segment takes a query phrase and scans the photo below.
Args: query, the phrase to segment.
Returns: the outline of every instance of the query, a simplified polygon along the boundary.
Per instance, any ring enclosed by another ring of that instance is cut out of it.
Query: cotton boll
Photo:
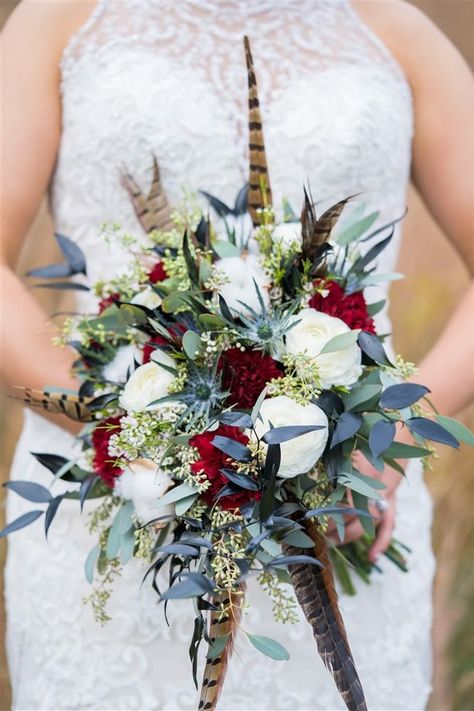
[[[143,524],[160,516],[173,515],[174,511],[174,505],[160,506],[159,500],[172,485],[173,481],[169,475],[158,468],[157,464],[149,459],[141,458],[133,461],[118,479],[115,486],[115,491],[120,497],[132,501],[137,515]]]
[[[248,314],[248,310],[240,301],[256,312],[261,313],[261,307],[255,286],[256,283],[264,303],[267,308],[270,302],[268,291],[268,277],[258,263],[257,256],[249,254],[241,257],[228,257],[218,260],[214,266],[228,277],[229,281],[221,287],[220,294],[233,312]]]
[[[142,290],[142,291],[135,295],[131,301],[131,303],[143,306],[151,310],[156,309],[162,302],[161,297],[151,288],[146,288]]]
[[[135,361],[140,362],[141,358],[139,350],[133,345],[128,345],[120,347],[112,361],[103,367],[102,374],[105,380],[117,383],[122,383],[126,381],[129,370],[133,369]]]

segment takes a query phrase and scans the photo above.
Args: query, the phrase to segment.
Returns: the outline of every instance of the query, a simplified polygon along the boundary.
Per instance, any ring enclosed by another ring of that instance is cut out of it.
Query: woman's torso
[[[362,23],[348,0],[314,1],[310,0],[246,1],[100,0],[88,21],[69,41],[61,60],[61,86],[63,122],[58,160],[49,192],[57,230],[77,241],[87,255],[90,281],[113,274],[125,261],[119,249],[110,250],[98,234],[103,221],[119,223],[125,231],[141,232],[120,179],[120,169],[127,168],[144,189],[150,184],[153,154],[158,158],[164,187],[172,204],[181,200],[183,188],[207,191],[230,203],[247,178],[246,77],[242,38],[246,33],[251,40],[259,85],[268,158],[276,208],[284,196],[299,213],[304,183],[309,184],[319,208],[349,195],[381,211],[380,222],[402,215],[411,156],[412,106],[410,90],[401,69],[377,36]],[[378,268],[393,272],[399,244],[398,232]],[[83,297],[84,308],[91,304]]]

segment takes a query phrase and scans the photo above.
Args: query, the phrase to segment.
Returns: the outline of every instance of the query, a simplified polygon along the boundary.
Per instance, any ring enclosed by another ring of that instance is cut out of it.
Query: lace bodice
[[[381,209],[380,222],[402,215],[411,153],[412,107],[410,90],[402,71],[383,43],[362,23],[348,0],[99,0],[89,20],[70,40],[61,59],[62,131],[58,160],[49,191],[56,229],[78,242],[86,254],[90,281],[111,276],[124,265],[124,255],[98,238],[101,223],[109,220],[138,235],[140,228],[118,176],[125,166],[145,190],[151,181],[152,153],[158,158],[164,187],[172,204],[179,202],[183,188],[203,189],[230,203],[247,178],[246,77],[242,40],[246,32],[250,38],[258,77],[271,181],[276,207],[285,196],[299,212],[303,183],[308,182],[321,211],[328,203],[358,193],[369,209]],[[168,630],[151,588],[138,589],[138,571],[129,571],[116,583],[111,604],[112,621],[102,630],[80,599],[91,592],[81,569],[92,544],[74,503],[56,516],[46,544],[36,524],[14,535],[10,541],[6,580],[9,661],[16,709],[194,709],[196,697],[190,678],[186,647],[193,614],[189,605]],[[433,567],[429,538],[431,508],[420,468],[413,464],[399,490],[398,538],[413,547],[409,574],[402,576],[393,565],[369,587],[362,584],[356,599],[341,598],[350,640],[371,709],[422,709],[429,691],[429,649],[430,589]],[[273,622],[270,602],[250,585],[249,595],[254,604],[246,626],[252,631],[282,640],[292,656],[286,665],[266,659],[239,640],[219,709],[340,709],[335,686],[319,660],[306,621],[288,629]],[[69,454],[71,437],[29,411],[14,462],[12,478],[51,482],[48,473],[35,462],[29,451]],[[378,266],[383,272],[394,269],[400,236],[398,231]],[[9,495],[9,520],[32,508],[29,503]],[[386,314],[378,315],[380,333],[389,330]],[[91,306],[90,297],[80,295],[82,309]]]
[[[252,44],[259,84],[269,165],[276,207],[285,196],[299,212],[304,182],[308,182],[321,209],[330,202],[356,193],[369,206],[382,207],[381,219],[397,217],[404,211],[412,128],[411,94],[403,73],[385,46],[360,20],[348,0],[211,1],[207,0],[100,0],[88,21],[69,41],[62,58],[63,130],[57,166],[50,190],[57,229],[73,238],[94,258],[89,259],[91,279],[116,271],[124,257],[117,250],[113,255],[96,236],[102,220],[118,222],[127,230],[140,231],[127,197],[119,182],[119,170],[125,165],[145,188],[150,182],[152,153],[158,157],[166,193],[173,204],[180,200],[184,187],[205,190],[230,202],[247,177],[247,91],[242,39],[247,32]],[[384,254],[384,270],[391,272],[397,251],[397,238]]]

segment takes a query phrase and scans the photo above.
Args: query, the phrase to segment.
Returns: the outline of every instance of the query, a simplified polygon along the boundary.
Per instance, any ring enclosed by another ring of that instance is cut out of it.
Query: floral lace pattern
[[[172,204],[180,199],[182,188],[203,189],[231,202],[246,178],[246,79],[241,36],[249,34],[258,75],[272,185],[277,206],[285,196],[299,212],[303,183],[309,183],[321,211],[330,202],[354,194],[370,208],[383,206],[380,223],[403,214],[410,163],[413,116],[410,89],[399,67],[384,45],[360,20],[347,0],[219,0],[99,0],[90,18],[70,40],[61,59],[63,129],[57,164],[49,192],[57,230],[74,239],[86,253],[91,282],[120,270],[125,256],[117,249],[112,250],[97,236],[103,220],[118,221],[126,231],[139,232],[138,224],[118,177],[124,165],[145,188],[150,182],[152,153],[158,157],[165,189]],[[84,559],[92,545],[73,501],[58,514],[45,543],[40,522],[11,536],[6,574],[9,662],[16,709],[192,709],[196,702],[186,650],[193,608],[185,600],[167,628],[154,593],[145,584],[141,589],[139,571],[130,566],[116,585],[109,608],[113,621],[101,629],[80,599],[91,591],[83,575]],[[370,709],[423,709],[429,695],[431,590],[434,563],[430,545],[431,503],[418,465],[411,465],[399,490],[397,537],[413,548],[408,575],[388,564],[370,587],[360,584],[358,597],[340,599]],[[247,629],[281,640],[291,652],[289,663],[272,662],[239,639],[219,709],[336,709],[342,707],[332,682],[319,659],[306,621],[290,628],[273,623],[270,603],[252,584],[248,594],[255,604],[244,622]],[[13,466],[12,477],[50,483],[49,474],[36,463],[29,451],[72,452],[72,437],[28,411]],[[394,269],[400,236],[398,231],[377,269],[388,273]],[[8,497],[8,517],[13,519],[29,507],[17,497]],[[390,329],[386,311],[377,317],[380,333]],[[383,297],[386,289],[373,287],[370,302]],[[79,307],[92,308],[91,298],[80,295]]]

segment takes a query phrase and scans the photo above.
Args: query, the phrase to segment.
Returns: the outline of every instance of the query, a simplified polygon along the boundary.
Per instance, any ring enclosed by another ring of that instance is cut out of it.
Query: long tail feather
[[[223,637],[227,639],[225,646],[222,652],[213,658],[207,658],[205,667],[198,710],[215,711],[223,685],[229,661],[233,651],[235,637],[241,618],[244,599],[244,587],[240,591],[236,592],[221,593],[215,597],[213,601],[217,609],[211,613],[209,629],[209,636],[212,643]]]
[[[85,397],[63,393],[46,391],[27,387],[15,387],[21,394],[13,397],[33,407],[38,407],[54,414],[63,414],[76,421],[87,422],[91,421],[95,418],[88,408],[88,404],[94,399]]]
[[[339,608],[331,565],[325,540],[314,523],[308,521],[305,525],[306,532],[315,543],[314,555],[322,563],[323,569],[313,565],[295,564],[288,566],[297,599],[312,629],[319,653],[325,665],[331,673],[338,689],[349,711],[367,711],[363,690],[357,673]],[[305,550],[287,546],[284,550],[290,555],[304,554]]]
[[[249,111],[249,181],[248,208],[254,225],[260,225],[261,219],[258,210],[266,205],[271,205],[272,199],[270,183],[265,151],[263,132],[256,77],[248,37],[244,36],[245,53],[248,75],[248,87],[249,93],[248,97]]]
[[[161,232],[173,230],[174,225],[171,219],[171,209],[161,183],[158,163],[155,156],[153,159],[153,176],[150,191],[146,197],[132,176],[128,173],[123,173],[120,181],[129,194],[137,217],[144,230],[147,234],[154,230],[163,231]]]

